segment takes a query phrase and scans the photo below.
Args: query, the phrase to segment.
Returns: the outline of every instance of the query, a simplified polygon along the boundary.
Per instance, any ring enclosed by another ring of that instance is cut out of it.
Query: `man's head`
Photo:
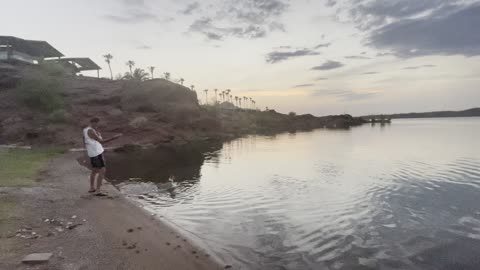
[[[93,128],[97,128],[100,121],[101,120],[97,117],[95,117],[90,120],[90,124]]]

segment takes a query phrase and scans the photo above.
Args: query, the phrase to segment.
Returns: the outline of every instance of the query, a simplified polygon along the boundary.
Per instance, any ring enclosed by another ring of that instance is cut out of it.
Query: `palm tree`
[[[154,79],[154,71],[155,67],[154,66],[150,66],[149,68],[152,80]]]
[[[105,61],[108,65],[110,72],[111,76],[111,80],[113,80],[113,75],[111,67],[111,61],[113,58],[113,57],[109,52],[108,54],[104,55],[103,56],[105,60]]]
[[[218,89],[214,89],[215,95],[215,104],[217,104],[217,93]]]
[[[169,72],[165,72],[164,75],[165,80],[170,80],[171,74]]]
[[[233,97],[235,98],[235,105],[238,106],[237,103],[238,105],[238,96]]]
[[[182,86],[185,80],[182,78],[180,78],[179,81]]]
[[[242,104],[241,100],[242,102],[241,96],[238,101],[239,103],[239,107],[242,108]]]
[[[196,86],[192,85],[190,86],[190,87],[193,92],[195,87]]]
[[[226,90],[227,97],[227,101],[229,101],[230,95],[231,90],[229,89]]]
[[[210,90],[206,89],[204,90],[206,98],[205,99],[205,104],[208,104],[208,91]]]
[[[148,79],[149,75],[146,71],[140,68],[136,68],[132,73],[126,73],[124,77],[124,79],[131,80],[139,81],[143,81]]]
[[[228,96],[230,97],[230,102],[233,103],[233,95]]]
[[[126,64],[129,68],[130,70],[131,75],[132,73],[132,69],[135,65],[135,62],[131,60],[130,60],[126,62]]]
[[[253,99],[251,98],[249,98],[250,103],[251,107],[252,111],[253,109]]]

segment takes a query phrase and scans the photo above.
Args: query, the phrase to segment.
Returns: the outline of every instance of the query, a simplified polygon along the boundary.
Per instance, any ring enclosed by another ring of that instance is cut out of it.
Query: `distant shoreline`
[[[427,118],[447,118],[470,117],[480,117],[480,108],[472,108],[467,110],[457,111],[436,111],[432,112],[410,113],[386,114],[381,114],[361,116],[363,118],[369,119],[372,118],[381,118],[400,119],[404,119]]]

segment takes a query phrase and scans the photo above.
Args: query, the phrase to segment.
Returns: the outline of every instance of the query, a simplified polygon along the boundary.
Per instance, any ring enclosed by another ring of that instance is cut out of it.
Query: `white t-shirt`
[[[98,134],[92,127],[88,127],[83,130],[84,141],[87,152],[87,153],[89,157],[95,157],[103,153],[104,149],[102,145],[96,140],[92,138],[87,134],[90,129],[97,134],[98,137],[102,138],[100,134]]]

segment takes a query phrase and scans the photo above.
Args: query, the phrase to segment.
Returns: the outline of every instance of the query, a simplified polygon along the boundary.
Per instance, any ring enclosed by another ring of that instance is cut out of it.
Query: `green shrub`
[[[61,95],[61,92],[63,88],[63,77],[58,75],[58,71],[48,65],[48,68],[42,67],[34,69],[33,68],[27,71],[22,78],[19,85],[16,89],[19,97],[23,103],[32,109],[38,110],[50,113],[59,110],[63,109],[64,105],[63,99]]]
[[[62,65],[58,63],[52,62],[46,62],[44,61],[39,63],[36,67],[38,70],[46,75],[51,76],[58,77],[67,75],[68,73]]]
[[[48,115],[48,119],[52,122],[63,123],[63,122],[67,122],[70,118],[71,115],[63,109],[59,109],[52,112]]]

